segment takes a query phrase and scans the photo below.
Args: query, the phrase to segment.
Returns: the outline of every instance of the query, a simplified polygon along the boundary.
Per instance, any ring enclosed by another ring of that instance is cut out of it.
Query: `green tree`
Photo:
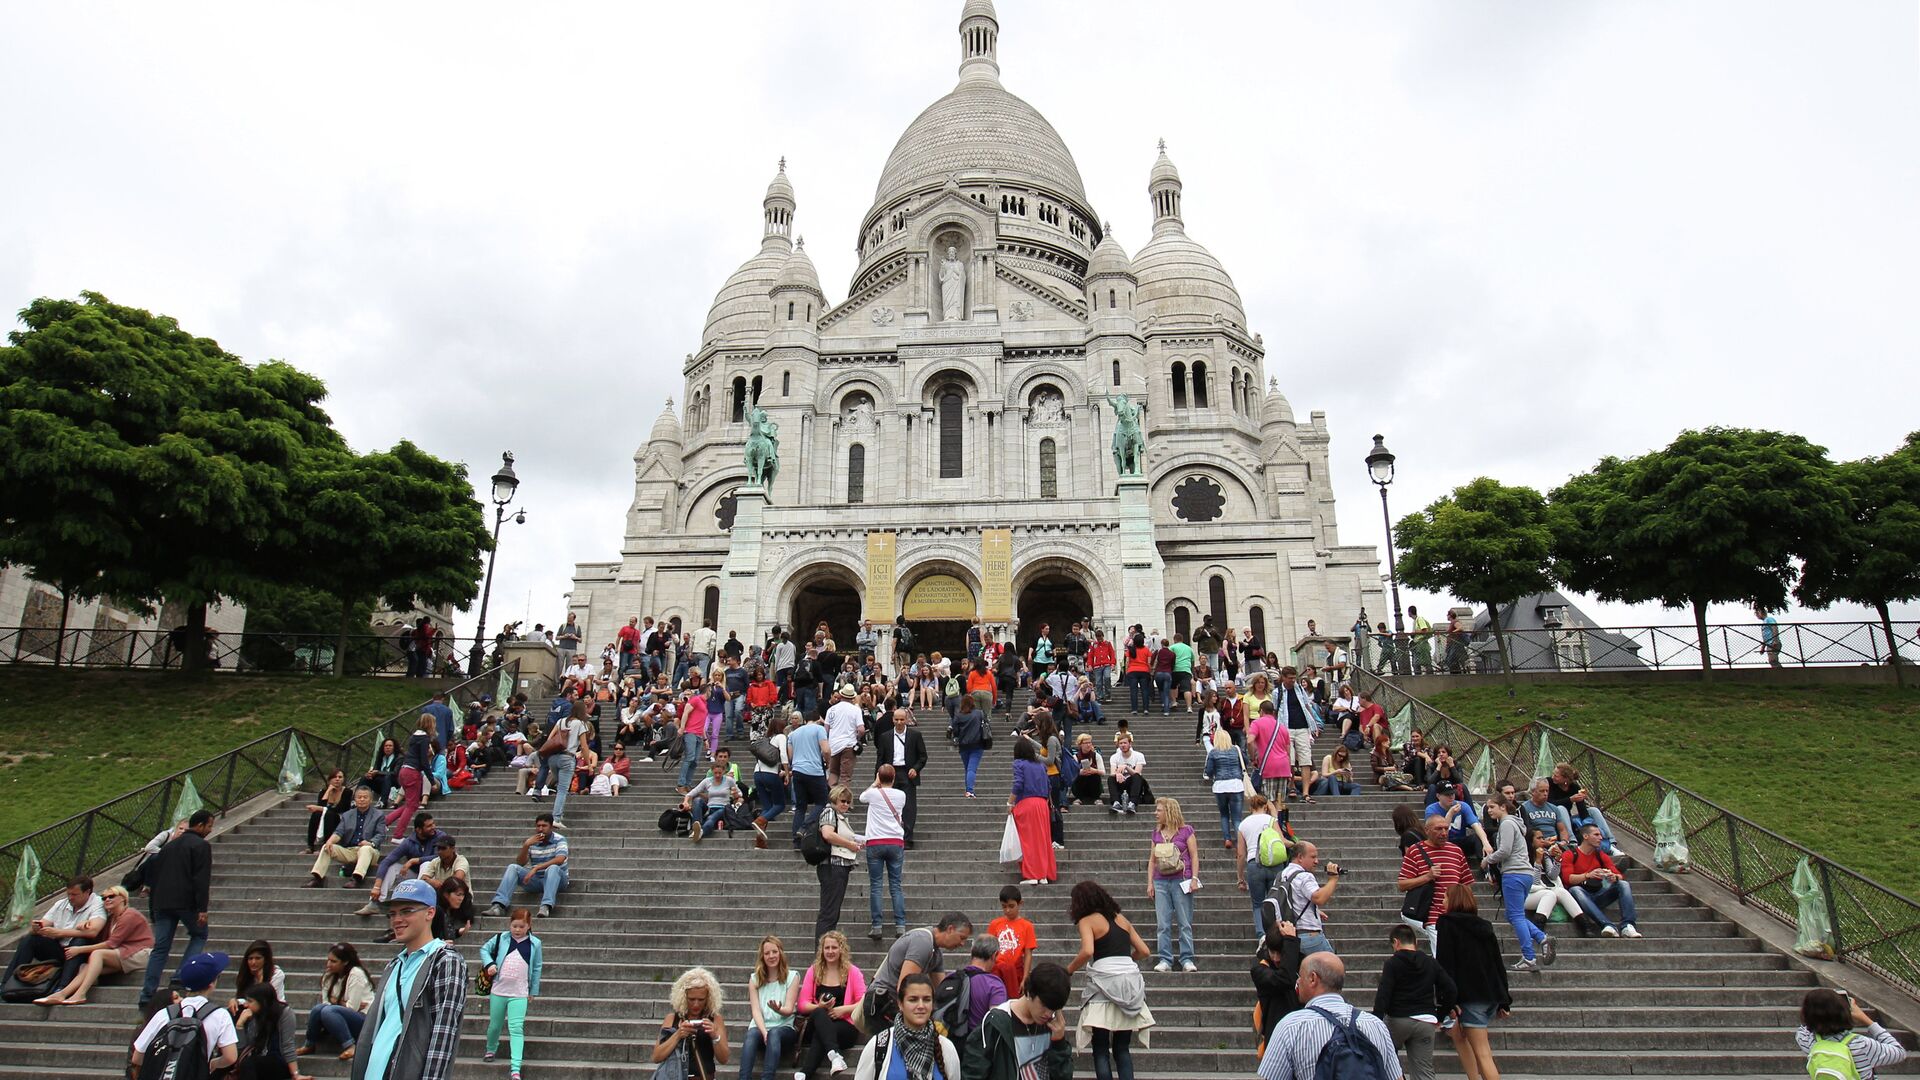
[[[1837,464],[1837,479],[1850,497],[1850,514],[1832,541],[1805,561],[1796,595],[1807,607],[1821,608],[1841,599],[1871,606],[1879,616],[1898,684],[1904,685],[1902,663],[1888,605],[1920,598],[1920,433],[1910,433],[1900,448],[1885,456]]]
[[[1710,677],[1712,662],[1706,625],[1706,605],[1722,601],[1773,610],[1782,607],[1797,576],[1796,561],[1816,558],[1845,523],[1847,498],[1823,449],[1796,435],[1761,430],[1712,428],[1682,432],[1667,448],[1627,460],[1607,457],[1588,473],[1573,478],[1550,494],[1555,538],[1554,573],[1564,584],[1607,600],[1633,603],[1656,601],[1669,608],[1692,608],[1703,670]]]
[[[313,455],[300,480],[304,507],[303,576],[307,584],[336,598],[339,633],[335,673],[344,672],[349,634],[367,631],[366,611],[377,601],[397,611],[448,604],[464,607],[476,597],[481,573],[481,554],[492,545],[481,510],[463,464],[446,462],[403,440],[387,451],[358,456],[344,450]]]
[[[117,304],[90,291],[77,300],[37,299],[19,315],[26,329],[12,332],[0,362],[0,469],[1,559],[24,564],[74,596],[109,594],[149,611],[164,598],[187,606],[190,641],[204,633],[206,605],[224,596],[243,601],[285,576],[298,559],[299,507],[290,497],[292,476],[305,453],[343,445],[319,403],[325,392],[321,382],[279,361],[250,367],[209,340],[188,335],[173,319]],[[186,666],[200,667],[200,650],[188,649]]]
[[[1416,513],[1405,516],[1395,527],[1395,540],[1401,551],[1396,567],[1400,580],[1417,589],[1450,594],[1467,602],[1486,605],[1505,673],[1513,670],[1498,607],[1549,588],[1553,580],[1549,570],[1553,536],[1545,497],[1530,487],[1511,487],[1481,476]]]

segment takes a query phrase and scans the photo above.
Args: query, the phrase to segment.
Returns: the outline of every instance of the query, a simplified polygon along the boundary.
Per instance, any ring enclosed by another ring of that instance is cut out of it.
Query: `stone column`
[[[1165,619],[1165,567],[1155,542],[1147,480],[1144,476],[1125,476],[1118,479],[1114,493],[1119,500],[1121,576],[1122,592],[1127,609],[1127,622],[1142,622],[1150,629]]]
[[[721,585],[722,605],[720,631],[735,630],[742,634],[742,640],[752,640],[762,632],[759,609],[759,582],[763,513],[766,501],[764,488],[744,484],[736,490],[736,512],[726,561],[723,568]]]

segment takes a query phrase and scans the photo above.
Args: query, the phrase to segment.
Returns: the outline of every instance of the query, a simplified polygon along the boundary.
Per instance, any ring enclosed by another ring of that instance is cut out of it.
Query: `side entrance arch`
[[[817,563],[798,571],[783,589],[781,611],[787,617],[783,625],[792,630],[796,642],[804,646],[822,622],[826,624],[829,635],[841,650],[852,650],[861,615],[863,584],[853,571],[836,563]]]
[[[1016,581],[1015,613],[1017,618],[1016,643],[1023,657],[1040,635],[1042,624],[1049,626],[1048,637],[1058,646],[1063,646],[1074,622],[1092,622],[1096,614],[1094,601],[1087,584],[1091,577],[1084,568],[1065,560],[1049,560],[1023,574],[1024,581]]]

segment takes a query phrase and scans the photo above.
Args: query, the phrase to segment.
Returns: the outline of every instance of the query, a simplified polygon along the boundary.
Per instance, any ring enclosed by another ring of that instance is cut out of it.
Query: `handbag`
[[[568,748],[568,721],[564,720],[555,723],[540,747],[537,755],[543,758]]]
[[[490,996],[492,986],[495,980],[495,976],[487,973],[484,963],[476,972],[474,980],[473,995],[484,997]],[[507,935],[503,932],[497,936],[491,944],[495,949],[499,947],[500,939]],[[500,961],[497,955],[495,961],[496,965]]]
[[[991,728],[991,712],[983,713],[981,724],[981,738],[980,745],[982,750],[991,750],[995,744]]]
[[[1248,772],[1248,768],[1243,751],[1236,749],[1242,768],[1243,796],[1251,796],[1258,793],[1258,784]]]
[[[1400,913],[1403,918],[1418,921],[1424,925],[1431,906],[1435,889],[1433,881],[1406,891]],[[1430,873],[1434,869],[1430,856],[1417,844],[1414,849],[1421,857]]]

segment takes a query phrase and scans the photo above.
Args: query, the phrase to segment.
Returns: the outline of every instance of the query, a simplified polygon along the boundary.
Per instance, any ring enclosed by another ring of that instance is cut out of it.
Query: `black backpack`
[[[933,1019],[942,1025],[948,1038],[956,1042],[972,1034],[974,1029],[970,1025],[971,999],[970,980],[978,971],[970,967],[963,967],[946,975],[935,989]]]
[[[1344,1024],[1323,1008],[1306,1006],[1333,1025],[1333,1032],[1319,1054],[1313,1080],[1388,1080],[1390,1073],[1383,1067],[1376,1049],[1358,1029],[1359,1010],[1354,1008]]]
[[[807,864],[816,866],[825,863],[831,855],[831,846],[822,833],[818,818],[799,832],[799,851]]]
[[[186,1013],[181,1005],[173,1004],[166,1009],[167,1020],[148,1045],[138,1076],[139,1080],[205,1080],[210,1076],[209,1049],[202,1021],[198,1015]],[[212,1005],[202,1005],[202,1009],[212,1009]]]
[[[671,807],[662,812],[658,821],[659,831],[682,837],[690,835],[691,829],[691,813],[676,807]]]

